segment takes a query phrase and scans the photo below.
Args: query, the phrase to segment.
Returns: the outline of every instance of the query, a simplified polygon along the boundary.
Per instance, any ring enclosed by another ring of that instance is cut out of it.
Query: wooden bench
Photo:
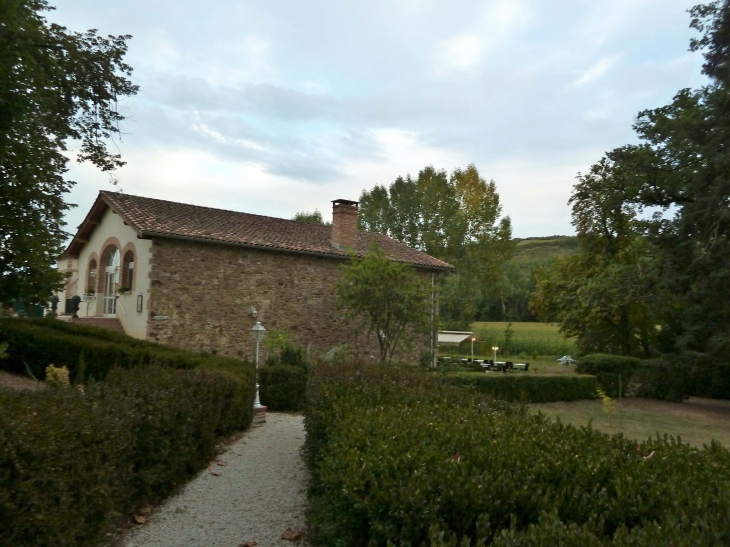
[[[516,370],[523,371],[527,372],[529,369],[529,363],[518,363],[513,365],[513,368]]]

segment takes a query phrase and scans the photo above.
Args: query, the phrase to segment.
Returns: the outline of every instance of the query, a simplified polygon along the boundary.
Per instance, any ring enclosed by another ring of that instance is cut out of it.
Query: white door
[[[120,254],[118,249],[114,249],[110,254],[107,263],[105,271],[105,284],[104,307],[104,316],[109,317],[116,317],[116,290],[119,279],[120,261]]]

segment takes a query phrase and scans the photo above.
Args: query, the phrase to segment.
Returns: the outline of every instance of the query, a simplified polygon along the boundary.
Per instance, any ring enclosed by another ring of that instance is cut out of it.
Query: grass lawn
[[[559,417],[565,422],[578,426],[586,426],[591,420],[593,429],[612,434],[621,432],[627,437],[639,440],[666,434],[681,438],[682,442],[698,447],[715,439],[730,448],[730,401],[692,398],[682,403],[673,403],[637,398],[623,399],[620,417],[618,410],[612,415],[610,420],[604,411],[600,400],[532,404],[528,405],[531,411],[544,413],[551,418]]]
[[[494,344],[502,349],[501,353],[508,351],[511,355],[522,355],[538,356],[573,354],[577,353],[573,339],[566,340],[559,332],[559,326],[555,324],[526,322],[515,322],[511,323],[512,336],[508,345],[506,337],[506,332],[509,322],[475,322],[472,326],[473,331],[479,339],[485,341],[481,344],[477,343],[475,347],[483,348],[486,353]]]
[[[559,325],[555,323],[519,322],[512,322],[512,328],[515,333],[515,337],[525,337],[534,336],[550,338],[557,337],[562,339],[562,335],[559,334]],[[472,328],[476,331],[484,328],[493,329],[503,332],[509,324],[509,322],[474,322]]]

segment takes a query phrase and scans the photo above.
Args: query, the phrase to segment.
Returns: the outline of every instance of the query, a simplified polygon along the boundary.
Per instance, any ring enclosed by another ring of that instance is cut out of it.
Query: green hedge
[[[687,353],[673,356],[665,356],[666,361],[689,367],[691,376],[691,395],[702,397],[726,399],[730,399],[730,355],[719,356],[711,356],[707,354],[695,353]]]
[[[30,546],[96,545],[116,525],[144,504],[159,501],[188,480],[215,455],[217,443],[231,432],[248,428],[252,419],[253,373],[236,369],[232,372],[183,371],[160,367],[139,367],[129,370],[112,370],[105,382],[88,385],[83,392],[76,387],[43,390],[38,392],[0,392],[0,544]]]
[[[277,355],[271,355],[266,359],[266,366],[259,368],[259,378],[261,403],[271,410],[292,411],[302,410],[305,404],[308,375],[310,365],[305,358],[302,348],[291,344],[286,344]]]
[[[690,361],[681,356],[667,355],[654,359],[642,360],[632,357],[603,354],[592,354],[580,358],[576,368],[577,372],[596,375],[599,384],[608,396],[616,398],[619,394],[619,382],[621,383],[623,395],[632,390],[634,395],[668,401],[681,402],[693,391],[692,367]]]
[[[667,437],[637,443],[620,435],[609,436],[587,428],[575,428],[463,390],[425,379],[411,371],[342,366],[315,370],[311,379],[305,422],[307,428],[306,457],[311,473],[308,517],[313,545],[344,546],[426,545],[441,546],[494,545],[499,547],[556,545],[585,546],[725,545],[730,533],[730,452],[716,442],[702,451]]]
[[[295,411],[303,409],[306,398],[307,376],[307,370],[301,367],[287,365],[261,366],[259,372],[260,395],[261,403],[270,410],[277,411]]]
[[[577,373],[596,375],[598,383],[606,394],[613,398],[617,398],[619,394],[619,374],[621,378],[622,385],[624,390],[642,361],[637,358],[624,356],[605,354],[590,354],[579,358],[576,368]]]
[[[539,403],[561,401],[573,401],[583,399],[592,399],[596,397],[597,389],[596,377],[587,375],[569,375],[565,374],[547,375],[525,374],[492,374],[463,372],[443,377],[444,381],[458,386],[474,388],[477,392],[493,396],[494,398],[512,401]]]
[[[180,350],[136,339],[107,329],[71,324],[54,319],[31,320],[18,318],[0,318],[0,342],[8,342],[7,358],[0,360],[0,369],[22,374],[26,374],[26,366],[37,379],[44,379],[46,367],[50,364],[60,367],[66,366],[70,372],[72,381],[83,384],[87,379],[103,380],[109,370],[115,367],[127,368],[139,365],[161,365],[181,369],[191,369],[207,366],[237,367],[242,365],[241,360]]]

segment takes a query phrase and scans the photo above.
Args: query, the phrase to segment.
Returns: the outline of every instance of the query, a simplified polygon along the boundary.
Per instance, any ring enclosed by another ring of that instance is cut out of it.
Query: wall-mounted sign
[[[168,320],[168,316],[161,315],[157,315],[152,317],[154,318],[152,319],[157,320]]]
[[[137,313],[142,313],[143,307],[143,296],[144,295],[141,294],[137,295],[137,302],[136,309]]]

